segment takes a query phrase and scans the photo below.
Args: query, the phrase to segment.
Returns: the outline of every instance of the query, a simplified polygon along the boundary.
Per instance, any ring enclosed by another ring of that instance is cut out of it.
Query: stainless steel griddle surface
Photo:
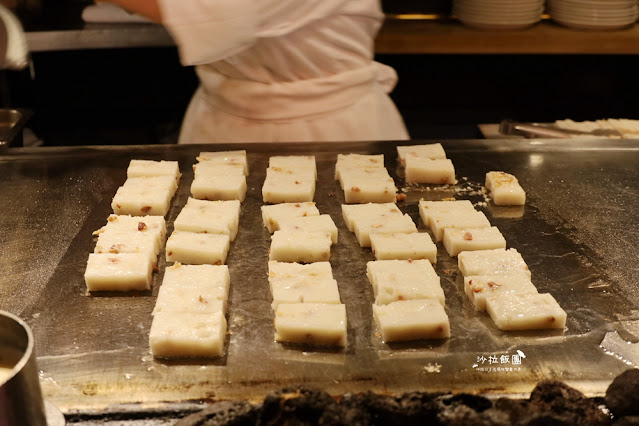
[[[156,146],[11,149],[0,157],[0,308],[22,316],[33,328],[44,396],[65,412],[98,412],[131,404],[140,409],[208,399],[256,399],[285,385],[309,384],[336,394],[361,391],[398,392],[413,390],[442,390],[513,394],[527,393],[541,379],[561,379],[590,395],[601,395],[613,377],[638,361],[637,342],[639,311],[637,252],[639,248],[639,141],[492,140],[488,141],[444,141],[444,148],[456,167],[459,184],[453,187],[407,187],[397,172],[395,143],[295,144],[223,146]],[[152,311],[166,262],[161,260],[151,291],[142,293],[87,295],[83,278],[87,258],[95,244],[91,234],[107,221],[112,196],[125,179],[130,159],[178,160],[184,176],[167,218],[168,229],[187,200],[197,154],[201,151],[247,148],[250,168],[248,197],[242,206],[239,234],[228,256],[231,280],[226,356],[218,360],[162,361],[150,356],[148,338]],[[337,153],[385,153],[387,168],[407,197],[399,206],[413,217],[421,232],[428,232],[419,219],[417,201],[421,198],[436,200],[450,197],[472,200],[505,235],[508,245],[521,251],[539,291],[552,293],[569,315],[565,331],[500,332],[486,314],[475,312],[463,292],[463,281],[455,262],[440,245],[436,268],[446,295],[453,336],[447,341],[384,344],[377,333],[372,316],[373,294],[365,275],[366,263],[374,259],[370,251],[359,247],[354,235],[347,230],[340,212],[344,194],[332,177]],[[261,224],[261,190],[269,155],[315,154],[319,175],[315,198],[320,212],[330,214],[340,229],[339,243],[332,248],[331,263],[348,316],[348,345],[343,350],[323,349],[274,343],[270,293],[266,273],[270,236]],[[504,208],[487,203],[481,189],[486,171],[504,170],[516,175],[529,196],[524,208]]]

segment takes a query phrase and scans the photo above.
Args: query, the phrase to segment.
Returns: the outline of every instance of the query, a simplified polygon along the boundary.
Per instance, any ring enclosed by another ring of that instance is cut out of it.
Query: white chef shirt
[[[177,43],[183,65],[195,65],[201,83],[187,110],[180,136],[180,143],[351,141],[363,140],[397,140],[409,138],[402,119],[388,95],[398,79],[392,68],[373,61],[373,43],[384,16],[378,0],[159,0],[165,25]]]

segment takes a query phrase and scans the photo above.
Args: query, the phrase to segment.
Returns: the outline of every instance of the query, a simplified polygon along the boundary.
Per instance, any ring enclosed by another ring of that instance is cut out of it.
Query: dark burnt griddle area
[[[515,399],[507,398],[491,399],[478,395],[463,393],[456,394],[448,393],[411,392],[398,396],[383,395],[372,392],[349,394],[336,398],[321,390],[303,387],[287,388],[269,394],[261,404],[223,401],[214,403],[199,412],[187,416],[177,422],[175,426],[220,426],[277,425],[300,426],[323,425],[489,425],[493,426],[510,425],[634,425],[639,424],[639,395],[636,391],[639,384],[639,370],[631,369],[618,376],[610,386],[604,398],[588,398],[574,388],[557,381],[545,381],[538,384],[528,399]]]

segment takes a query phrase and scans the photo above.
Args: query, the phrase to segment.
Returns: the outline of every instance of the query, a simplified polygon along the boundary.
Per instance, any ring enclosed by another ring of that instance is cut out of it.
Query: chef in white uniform
[[[388,95],[398,79],[394,70],[373,60],[374,39],[384,18],[379,0],[105,0],[162,23],[172,35],[177,44],[182,64],[195,66],[201,84],[187,109],[179,139],[181,143],[356,141],[379,140],[403,140],[409,137],[400,114]]]

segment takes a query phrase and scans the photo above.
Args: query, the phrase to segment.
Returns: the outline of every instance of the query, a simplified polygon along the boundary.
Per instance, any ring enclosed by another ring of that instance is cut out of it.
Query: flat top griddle
[[[442,142],[455,166],[459,183],[453,187],[406,186],[397,167],[396,143],[290,144],[94,147],[11,149],[0,157],[0,308],[22,316],[34,330],[43,393],[64,412],[98,412],[132,404],[136,409],[168,407],[193,401],[225,399],[257,399],[282,386],[305,384],[336,394],[368,390],[396,393],[414,390],[483,392],[489,394],[526,394],[542,379],[561,379],[590,396],[602,395],[613,377],[639,361],[635,343],[639,334],[638,252],[639,246],[639,141],[594,140],[580,141],[538,140],[466,140]],[[226,356],[216,360],[156,360],[147,347],[152,312],[165,265],[162,257],[150,292],[87,295],[83,277],[86,261],[95,244],[91,234],[105,223],[115,191],[124,181],[130,159],[178,160],[183,177],[167,218],[168,230],[189,196],[193,165],[200,150],[247,149],[249,162],[248,194],[241,211],[240,230],[227,258],[231,279]],[[407,198],[397,205],[412,217],[422,232],[428,232],[419,218],[417,203],[420,198],[437,200],[451,197],[473,201],[503,233],[509,246],[521,251],[539,291],[552,293],[569,315],[566,331],[501,332],[485,313],[476,313],[463,292],[463,279],[454,260],[439,246],[436,270],[441,278],[453,335],[449,340],[384,344],[379,337],[372,316],[373,293],[365,275],[366,263],[375,259],[346,228],[341,213],[343,194],[333,175],[337,153],[385,153],[386,166]],[[315,154],[319,173],[315,199],[320,212],[330,214],[340,230],[339,243],[332,248],[330,260],[348,316],[348,343],[345,349],[327,349],[274,343],[270,292],[266,272],[270,236],[261,224],[261,189],[270,155]],[[503,170],[517,175],[528,196],[525,207],[497,207],[486,201],[482,188],[486,171]],[[432,141],[410,141],[401,144],[418,144]]]

